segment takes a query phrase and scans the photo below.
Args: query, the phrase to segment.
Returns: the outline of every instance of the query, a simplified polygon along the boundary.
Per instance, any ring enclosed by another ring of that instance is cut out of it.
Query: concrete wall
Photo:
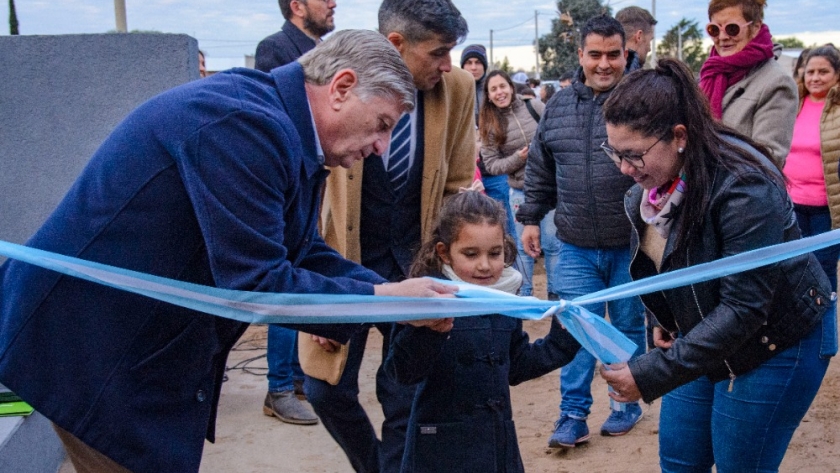
[[[189,36],[165,34],[105,34],[101,35],[34,36],[0,36],[0,239],[20,243],[26,241],[40,226],[56,206],[99,145],[116,125],[134,108],[152,96],[188,81],[198,79],[198,42]],[[0,419],[0,471],[39,472],[57,472],[64,456],[63,449],[49,422],[37,413],[28,417]]]
[[[185,34],[124,34],[37,36],[0,36],[0,239],[21,243],[28,239],[50,214],[104,138],[135,107],[156,94],[198,77],[198,42]]]

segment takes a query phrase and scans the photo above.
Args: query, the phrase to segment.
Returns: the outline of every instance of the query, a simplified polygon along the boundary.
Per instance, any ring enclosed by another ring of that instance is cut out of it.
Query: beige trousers
[[[53,423],[54,429],[62,442],[69,457],[77,473],[131,473],[131,471],[123,467],[105,455],[89,446],[73,435]]]

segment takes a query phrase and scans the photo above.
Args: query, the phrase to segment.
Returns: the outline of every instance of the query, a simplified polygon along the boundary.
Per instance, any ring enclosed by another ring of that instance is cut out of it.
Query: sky
[[[253,54],[260,39],[279,30],[283,22],[276,0],[125,0],[128,29],[187,34],[199,40],[199,47],[206,52],[208,70],[216,70],[245,65],[245,55]],[[499,61],[506,57],[514,68],[532,71],[535,67],[536,57],[533,46],[535,34],[544,35],[550,31],[552,19],[558,16],[556,2],[540,0],[453,0],[468,22],[470,32],[465,42],[455,48],[452,62],[458,64],[461,49],[467,44],[480,43],[490,48],[490,35],[493,30],[493,60]],[[114,1],[110,0],[14,0],[22,35],[41,35],[103,33],[115,29]],[[807,44],[833,42],[840,45],[840,11],[834,2],[823,0],[769,0],[764,19],[775,37],[796,36]],[[698,21],[701,27],[707,23],[707,0],[617,0],[609,2],[614,12],[626,6],[637,5],[653,12],[655,1],[656,33],[658,38],[682,18]],[[376,12],[381,0],[337,0],[335,19],[337,29],[355,28],[376,29]],[[0,34],[8,35],[8,24],[4,20]]]

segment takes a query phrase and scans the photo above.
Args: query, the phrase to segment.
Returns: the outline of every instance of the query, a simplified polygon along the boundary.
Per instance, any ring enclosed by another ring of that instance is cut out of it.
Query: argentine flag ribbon
[[[602,318],[586,310],[583,305],[636,296],[713,279],[770,264],[840,243],[840,229],[815,236],[755,250],[729,257],[610,288],[567,301],[545,301],[530,297],[520,297],[480,286],[449,281],[442,282],[459,287],[455,298],[413,298],[349,295],[264,293],[232,290],[198,285],[133,271],[0,241],[0,255],[101,284],[135,293],[194,310],[247,323],[367,323],[470,316],[497,313],[522,319],[539,319],[546,316],[556,316],[585,349],[603,363],[610,364],[628,360],[638,347]]]

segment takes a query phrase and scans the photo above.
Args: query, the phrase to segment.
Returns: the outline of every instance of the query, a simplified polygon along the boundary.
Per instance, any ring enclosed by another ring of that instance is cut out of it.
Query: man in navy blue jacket
[[[170,90],[146,102],[128,116],[103,143],[70,191],[27,245],[59,253],[188,282],[231,289],[293,293],[337,293],[433,296],[448,289],[427,279],[382,286],[383,277],[343,258],[323,242],[317,231],[320,196],[328,166],[348,166],[370,154],[380,154],[387,148],[391,130],[403,112],[414,108],[414,81],[397,52],[380,34],[370,31],[339,32],[321,47],[270,74],[238,68]],[[197,472],[205,438],[213,442],[216,410],[227,353],[248,324],[203,314],[10,260],[0,270],[0,380],[53,422],[79,471]],[[322,335],[347,340],[353,328],[338,325],[304,328]],[[85,461],[99,453],[106,466]]]
[[[280,10],[286,21],[280,31],[262,40],[258,45],[256,52],[256,69],[266,72],[294,61],[321,42],[321,37],[335,29],[333,16],[336,3],[332,0],[279,0]],[[284,422],[303,425],[313,425],[318,423],[318,416],[296,396],[305,397],[303,390],[304,374],[300,365],[298,354],[297,331],[277,325],[271,325],[268,330],[267,341],[267,373],[268,389],[263,405],[264,414],[275,417]]]

